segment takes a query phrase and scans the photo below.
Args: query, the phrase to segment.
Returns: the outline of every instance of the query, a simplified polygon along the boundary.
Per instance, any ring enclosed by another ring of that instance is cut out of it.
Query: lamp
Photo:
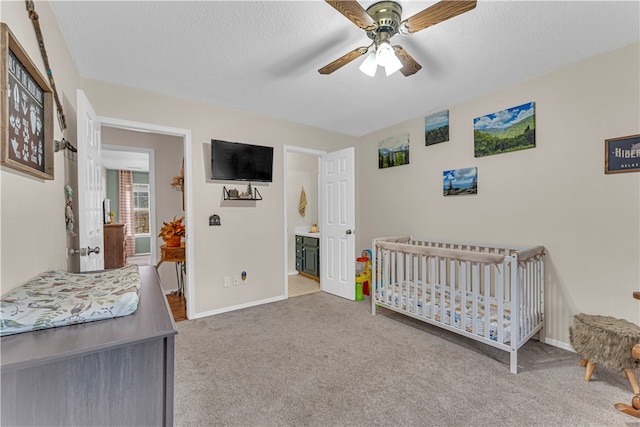
[[[386,76],[389,76],[402,68],[403,66],[402,62],[399,60],[390,44],[386,41],[379,44],[375,52],[371,52],[362,63],[359,68],[362,72],[371,77],[374,77],[378,66],[382,66],[385,68]]]

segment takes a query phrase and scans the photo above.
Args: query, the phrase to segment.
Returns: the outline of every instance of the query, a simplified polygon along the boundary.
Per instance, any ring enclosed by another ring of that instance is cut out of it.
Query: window
[[[148,236],[150,233],[149,218],[150,214],[149,209],[149,184],[133,184],[134,196],[134,232],[136,236]]]

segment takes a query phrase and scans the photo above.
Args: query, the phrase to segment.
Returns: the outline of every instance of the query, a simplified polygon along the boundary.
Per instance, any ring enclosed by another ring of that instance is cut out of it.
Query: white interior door
[[[86,95],[82,90],[77,90],[77,128],[78,191],[77,204],[80,253],[80,271],[87,271],[100,270],[104,269],[103,239],[103,222],[101,157],[100,122]]]
[[[324,154],[321,160],[320,180],[321,184],[321,254],[320,258],[321,270],[321,285],[323,291],[351,300],[355,300],[355,197],[354,148],[349,148],[340,151]]]

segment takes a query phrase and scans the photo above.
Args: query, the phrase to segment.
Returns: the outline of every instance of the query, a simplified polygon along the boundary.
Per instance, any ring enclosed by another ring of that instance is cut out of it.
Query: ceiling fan
[[[375,3],[365,10],[357,1],[324,0],[352,22],[365,31],[367,36],[374,41],[368,46],[359,47],[323,67],[318,70],[320,74],[330,74],[371,50],[371,52],[360,67],[361,71],[371,76],[375,75],[378,65],[384,66],[387,76],[399,70],[404,76],[413,75],[422,68],[400,45],[391,46],[390,39],[396,34],[409,35],[459,15],[475,8],[477,0],[443,0],[427,8],[404,20],[401,19],[402,7],[394,1],[383,1]]]

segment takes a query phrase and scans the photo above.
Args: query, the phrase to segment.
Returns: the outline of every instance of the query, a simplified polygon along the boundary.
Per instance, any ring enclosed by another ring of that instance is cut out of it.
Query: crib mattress
[[[450,290],[445,289],[444,296],[444,319],[442,307],[442,294],[440,285],[434,285],[435,301],[433,301],[430,286],[425,286],[425,293],[423,298],[423,287],[419,284],[415,290],[414,285],[411,281],[401,287],[397,284],[392,284],[378,288],[379,301],[386,304],[451,326],[452,303]],[[477,302],[475,328],[475,335],[485,336],[485,325],[489,323],[489,338],[494,341],[498,341],[498,301],[494,298],[489,298],[489,322],[485,321],[486,313],[485,297],[475,295],[471,292],[466,292],[464,300],[464,327],[461,323],[463,318],[462,301],[462,294],[459,290],[455,295],[453,308],[454,326],[458,329],[463,329],[470,333],[474,333],[473,304],[474,297]],[[503,301],[503,319],[500,323],[503,329],[503,344],[510,344],[511,338],[511,309],[509,301]],[[417,303],[415,297],[417,293]]]
[[[10,291],[0,298],[0,336],[49,328],[124,316],[135,312],[139,303],[140,278],[137,264],[126,267],[95,273],[74,274],[59,270],[42,273],[21,286]]]

